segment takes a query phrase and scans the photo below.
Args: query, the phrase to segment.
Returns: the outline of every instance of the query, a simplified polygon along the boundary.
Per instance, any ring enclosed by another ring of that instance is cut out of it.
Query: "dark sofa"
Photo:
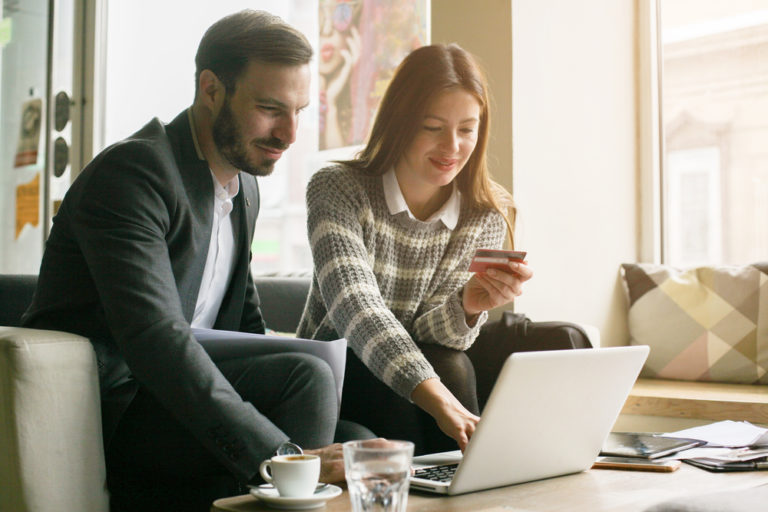
[[[481,407],[485,402],[504,361],[500,354],[537,350],[554,350],[591,347],[589,336],[579,325],[562,322],[532,322],[523,315],[506,311],[498,321],[485,324],[476,343],[466,352],[476,369],[478,396]],[[256,276],[254,280],[261,298],[262,310],[267,326],[274,331],[291,333],[296,331],[309,290],[310,277],[301,277]],[[19,326],[21,316],[31,301],[37,279],[36,275],[0,275],[0,326]],[[534,337],[529,334],[533,325],[537,331]]]
[[[485,324],[477,341],[467,352],[476,370],[479,400],[482,408],[504,361],[498,354],[537,350],[554,350],[591,347],[589,336],[579,325],[562,322],[532,322],[523,315],[505,311],[500,320]],[[262,310],[267,326],[274,331],[291,333],[296,331],[309,290],[310,277],[286,277],[263,276],[254,278],[262,303]],[[0,275],[0,326],[19,326],[21,316],[31,301],[37,279],[36,275]],[[530,328],[535,325],[536,336],[529,336]]]

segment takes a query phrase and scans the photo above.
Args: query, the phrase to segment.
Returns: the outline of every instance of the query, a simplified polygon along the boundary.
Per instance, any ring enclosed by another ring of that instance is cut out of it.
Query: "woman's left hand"
[[[490,269],[486,272],[475,274],[466,284],[463,289],[462,304],[468,319],[482,312],[510,303],[518,296],[522,294],[522,284],[533,276],[533,270],[525,263],[509,262],[509,270]]]

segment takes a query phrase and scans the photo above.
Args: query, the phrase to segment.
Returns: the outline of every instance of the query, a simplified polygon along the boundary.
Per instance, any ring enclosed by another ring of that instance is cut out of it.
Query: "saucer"
[[[272,487],[252,487],[250,490],[251,495],[262,501],[271,507],[276,508],[290,510],[300,510],[318,508],[324,506],[326,501],[338,496],[342,493],[342,489],[334,485],[330,485],[310,496],[301,498],[287,497],[281,497],[276,489]]]

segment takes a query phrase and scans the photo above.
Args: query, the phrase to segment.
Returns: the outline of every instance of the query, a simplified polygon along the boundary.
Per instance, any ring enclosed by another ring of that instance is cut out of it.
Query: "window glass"
[[[664,254],[667,263],[679,266],[703,264],[740,264],[768,259],[768,97],[768,0],[660,0],[661,28],[662,84],[660,98],[664,138],[662,162]]]
[[[222,17],[245,8],[262,9],[279,16],[305,34],[314,48],[310,105],[301,115],[296,141],[277,163],[271,176],[259,179],[261,207],[254,238],[252,268],[255,274],[308,272],[313,266],[306,233],[305,187],[309,177],[330,160],[353,158],[367,134],[369,123],[394,68],[410,50],[427,42],[429,2],[425,0],[220,0],[213,2],[207,0],[107,0],[108,17],[106,70],[101,71],[106,81],[103,111],[105,145],[121,140],[155,117],[166,123],[194,102],[194,58],[201,36],[211,24]],[[349,59],[355,60],[352,66],[343,65]]]
[[[0,5],[0,127],[0,273],[37,273],[43,248],[45,221],[42,214],[45,200],[46,122],[48,108],[47,95],[47,50],[49,41],[48,24],[48,2],[43,0],[31,0],[21,4],[7,1]]]
[[[263,9],[279,16],[306,34],[313,46],[317,41],[309,35],[317,33],[317,0],[272,1],[268,0],[167,0],[160,2],[153,0],[108,0],[107,53],[105,75],[104,138],[105,146],[120,140],[137,130],[154,117],[168,123],[179,113],[192,104],[194,97],[194,59],[198,44],[206,29],[219,18],[246,8]],[[278,162],[271,176],[259,179],[261,194],[261,206],[253,248],[253,270],[258,273],[281,272],[311,268],[311,257],[307,246],[304,207],[304,178],[322,163],[317,159],[317,102],[313,100],[301,116],[296,142]],[[312,80],[312,99],[317,97],[317,81]]]

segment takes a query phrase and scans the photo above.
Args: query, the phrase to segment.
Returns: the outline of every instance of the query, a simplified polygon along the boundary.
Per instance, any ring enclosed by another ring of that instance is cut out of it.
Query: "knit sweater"
[[[440,222],[426,223],[411,219],[405,211],[393,216],[387,208],[381,176],[369,176],[337,164],[314,173],[307,189],[308,231],[314,262],[314,272],[308,299],[298,329],[298,337],[326,340],[344,337],[353,351],[373,374],[401,396],[408,399],[416,386],[428,378],[439,378],[415,343],[432,343],[462,351],[471,346],[488,315],[482,313],[473,327],[467,325],[459,291],[472,275],[467,269],[476,248],[501,248],[505,232],[504,219],[498,212],[471,208],[463,200],[457,227],[452,231]]]

